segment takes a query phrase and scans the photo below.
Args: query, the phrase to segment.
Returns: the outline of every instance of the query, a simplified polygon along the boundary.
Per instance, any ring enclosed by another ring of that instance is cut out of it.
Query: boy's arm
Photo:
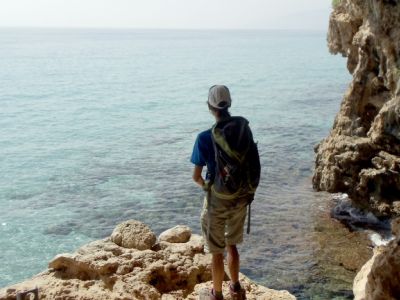
[[[192,179],[193,177],[194,182],[195,182],[201,187],[203,187],[205,183],[204,178],[203,180],[202,174],[203,166],[201,166],[195,165],[193,172]]]

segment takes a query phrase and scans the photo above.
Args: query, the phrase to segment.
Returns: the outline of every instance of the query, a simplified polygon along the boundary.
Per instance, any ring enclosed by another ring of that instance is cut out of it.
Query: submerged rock
[[[331,15],[328,36],[328,44],[331,52],[335,54],[339,53],[348,58],[347,67],[354,78],[345,95],[331,132],[316,148],[316,166],[313,178],[314,189],[332,192],[346,192],[358,207],[367,209],[381,216],[400,215],[400,2],[376,0],[367,1],[355,0],[341,0]]]
[[[191,233],[190,228],[182,226],[175,227],[163,234],[164,238],[159,237],[160,243],[155,245],[151,230],[144,224],[136,221],[129,221],[118,225],[114,231],[112,237],[92,242],[80,248],[74,253],[57,255],[49,264],[49,269],[24,282],[0,290],[0,300],[15,300],[17,292],[39,287],[40,299],[89,300],[175,299],[197,299],[199,291],[203,288],[211,288],[211,281],[210,256],[204,253],[204,247],[202,237]],[[286,291],[276,291],[257,285],[241,274],[241,281],[248,294],[248,299],[296,299]],[[142,239],[146,234],[146,249],[139,250],[137,241]],[[224,285],[225,299],[230,299],[226,281]],[[120,245],[133,245],[129,239],[135,240],[134,247],[128,248]],[[148,249],[151,244],[152,248]]]

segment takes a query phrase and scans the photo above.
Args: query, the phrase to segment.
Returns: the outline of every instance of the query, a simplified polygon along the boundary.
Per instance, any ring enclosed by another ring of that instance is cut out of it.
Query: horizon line
[[[11,25],[13,26],[5,25],[0,25],[0,29],[41,29],[69,29],[76,30],[80,29],[93,30],[140,30],[149,30],[147,31],[156,30],[169,30],[196,31],[294,31],[323,32],[327,32],[328,28],[324,29],[306,28],[249,28],[195,28],[197,27],[190,28],[168,27],[170,28],[144,27],[139,27],[105,26],[41,26],[19,25]]]

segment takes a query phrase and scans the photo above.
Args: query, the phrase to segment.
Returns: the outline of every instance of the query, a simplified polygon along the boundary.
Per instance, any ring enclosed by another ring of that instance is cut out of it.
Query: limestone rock
[[[267,287],[260,286],[252,282],[246,277],[242,274],[240,274],[239,279],[241,283],[242,288],[246,290],[246,296],[248,300],[294,300],[297,298],[286,291],[278,291],[266,288]],[[194,300],[198,300],[198,296],[199,292],[203,289],[211,289],[212,285],[212,282],[205,282],[197,285],[194,290],[186,299]],[[224,299],[231,300],[229,292],[229,281],[223,281],[223,291]]]
[[[397,218],[393,220],[392,220],[391,224],[392,228],[392,234],[395,236],[400,237],[400,217],[398,218]]]
[[[395,239],[390,242],[387,246],[378,248],[374,250],[374,256],[365,264],[357,275],[354,281],[353,288],[354,295],[356,300],[392,300],[399,299],[400,293],[400,236],[398,234]],[[393,233],[400,234],[400,218],[393,221],[392,223]]]
[[[376,0],[341,0],[331,15],[328,36],[328,45],[332,54],[340,53],[348,59],[348,69],[354,78],[345,95],[331,132],[316,148],[316,165],[312,184],[316,190],[347,193],[357,206],[370,210],[381,216],[400,216],[400,66],[400,2]]]
[[[148,226],[138,221],[133,220],[129,220],[122,223],[118,225],[114,230],[111,236],[111,241],[120,246],[127,248],[134,248],[139,250],[143,250],[150,249],[154,245],[156,241],[156,237],[155,235]]]
[[[199,290],[203,287],[211,288],[211,281],[210,256],[204,253],[204,244],[201,236],[192,233],[186,242],[174,243],[163,241],[149,249],[127,248],[116,244],[109,238],[92,242],[78,249],[75,253],[57,255],[49,264],[49,269],[24,282],[0,290],[0,300],[15,300],[17,292],[39,287],[40,299],[52,300],[56,299],[69,300],[124,300],[147,299],[151,300],[168,299],[195,299]],[[241,274],[241,280],[249,295],[248,299],[296,299],[286,291],[276,291],[257,285]],[[119,224],[113,233],[115,241],[115,233],[122,233],[123,237],[132,236],[138,229],[146,234],[152,231],[134,222],[130,221]],[[227,295],[227,282],[224,282],[225,291]],[[152,239],[147,245],[153,244],[156,239]],[[129,227],[128,235],[123,229]]]
[[[188,226],[178,225],[161,233],[159,237],[159,241],[162,241],[172,243],[186,243],[190,239],[192,232],[191,234],[191,230]]]
[[[363,265],[359,272],[357,274],[354,280],[353,284],[353,288],[354,300],[365,300],[366,298],[365,291],[366,293],[366,287],[368,280],[368,276],[370,273],[373,265],[377,256],[382,253],[382,248],[379,247],[374,249],[374,254],[372,258]]]
[[[398,299],[400,292],[400,239],[398,238],[385,247],[374,255],[372,259],[365,265],[357,276],[353,286],[353,291],[356,299],[363,300],[393,300]]]

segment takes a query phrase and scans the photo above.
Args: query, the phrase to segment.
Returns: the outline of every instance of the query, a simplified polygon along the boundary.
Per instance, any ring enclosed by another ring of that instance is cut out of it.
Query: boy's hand
[[[211,186],[210,181],[208,180],[206,180],[203,185],[202,188],[205,192],[208,192],[210,190]]]

